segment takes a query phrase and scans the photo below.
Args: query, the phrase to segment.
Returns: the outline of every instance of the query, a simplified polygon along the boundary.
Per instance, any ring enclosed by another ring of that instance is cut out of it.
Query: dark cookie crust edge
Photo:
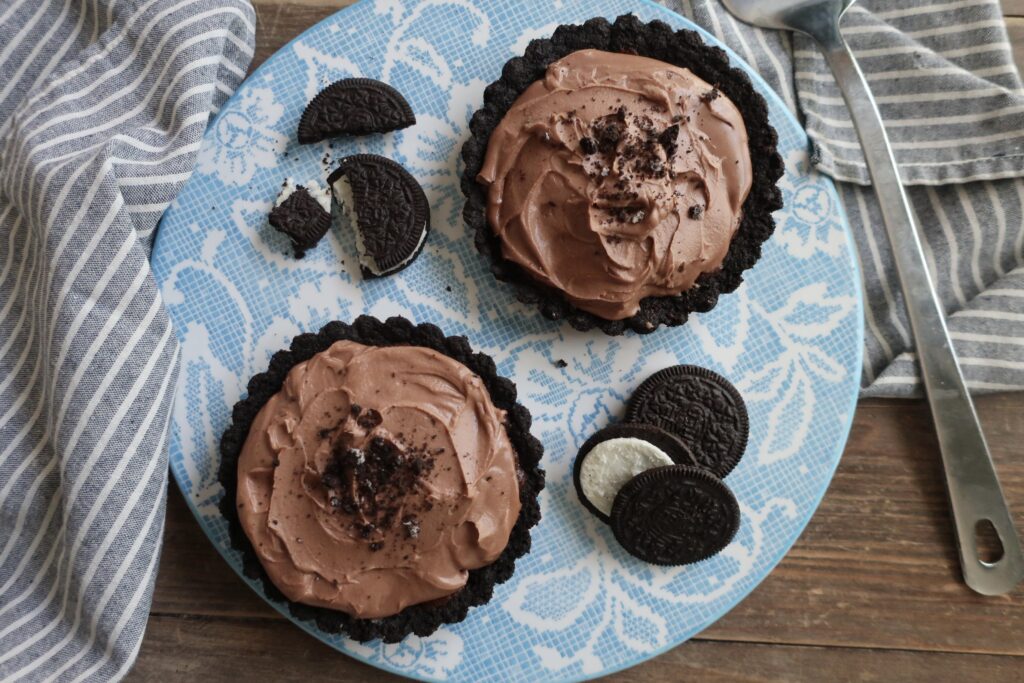
[[[676,365],[659,370],[645,379],[631,395],[627,404],[626,419],[631,422],[651,424],[644,413],[644,404],[654,387],[665,381],[684,381],[677,378],[691,378],[710,382],[722,388],[733,400],[736,412],[740,420],[740,429],[737,434],[737,439],[729,453],[716,461],[714,467],[709,467],[699,462],[697,466],[724,480],[738,465],[742,459],[749,441],[749,413],[742,395],[736,387],[724,376],[706,367],[694,365]],[[696,444],[687,443],[683,437],[677,435],[695,455],[699,461],[702,455]]]
[[[550,39],[532,40],[522,57],[516,57],[506,62],[500,79],[490,84],[484,92],[484,105],[470,120],[471,136],[461,149],[465,167],[460,185],[467,201],[462,216],[475,237],[476,248],[491,262],[490,269],[496,279],[512,284],[518,301],[537,305],[543,316],[551,320],[566,319],[576,330],[587,331],[595,327],[612,336],[629,329],[639,333],[651,333],[661,325],[674,326],[685,324],[690,313],[710,311],[717,303],[719,294],[732,292],[743,282],[742,274],[760,259],[762,245],[776,229],[771,213],[783,207],[782,195],[776,184],[784,171],[784,163],[777,151],[777,133],[768,122],[768,106],[743,70],[729,66],[729,59],[723,49],[704,44],[698,33],[688,30],[675,31],[661,20],[644,23],[633,15],[622,15],[612,25],[604,18],[589,19],[582,25],[559,25]],[[677,296],[643,298],[638,314],[624,320],[609,321],[571,305],[560,291],[538,283],[515,264],[503,258],[499,239],[492,232],[486,216],[487,190],[475,180],[485,157],[490,135],[516,99],[529,85],[543,76],[548,65],[574,51],[589,48],[642,55],[687,68],[730,98],[740,110],[747,128],[753,175],[752,189],[743,206],[742,220],[720,270],[700,276],[695,286]]]
[[[516,559],[529,552],[531,544],[530,531],[540,520],[539,493],[544,487],[545,473],[539,466],[544,447],[529,431],[532,419],[528,410],[516,401],[517,391],[513,381],[499,375],[491,356],[473,352],[464,336],[446,337],[440,328],[430,323],[415,325],[403,317],[392,317],[383,322],[371,316],[361,316],[352,323],[330,322],[317,333],[305,333],[294,338],[289,349],[276,352],[271,359],[268,370],[252,377],[248,384],[246,397],[234,405],[231,423],[220,440],[221,462],[218,477],[226,492],[218,505],[229,526],[231,546],[242,554],[244,575],[260,582],[265,597],[278,605],[287,604],[292,615],[330,633],[343,633],[358,641],[381,639],[385,642],[396,642],[410,634],[426,637],[443,624],[462,622],[470,608],[491,600],[494,585],[506,581],[513,573]],[[296,365],[325,350],[338,340],[350,340],[373,346],[415,345],[430,348],[463,364],[482,379],[495,405],[508,413],[505,426],[524,474],[520,481],[521,512],[504,551],[492,565],[469,571],[467,585],[441,604],[412,606],[391,617],[379,619],[358,619],[339,611],[289,601],[268,577],[239,521],[236,506],[238,459],[254,418],[269,398],[279,391],[288,372]]]

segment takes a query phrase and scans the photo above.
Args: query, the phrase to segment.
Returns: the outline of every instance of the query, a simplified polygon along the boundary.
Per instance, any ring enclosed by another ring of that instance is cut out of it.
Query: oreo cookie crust
[[[626,417],[628,421],[655,425],[673,433],[683,441],[694,455],[699,466],[723,479],[734,469],[744,454],[749,434],[749,419],[743,398],[728,380],[707,368],[689,365],[680,365],[666,368],[650,376],[633,392],[628,404]]]
[[[573,482],[580,502],[588,511],[603,522],[609,523],[610,519],[608,514],[598,508],[586,493],[584,483],[581,477],[584,463],[592,450],[601,443],[615,439],[637,439],[649,443],[664,453],[674,464],[689,465],[696,465],[696,460],[686,445],[676,436],[658,427],[651,425],[631,423],[620,423],[603,428],[591,436],[580,448],[573,464]]]
[[[328,178],[328,183],[347,215],[356,237],[356,243],[362,274],[367,278],[386,276],[400,271],[412,263],[424,247],[430,226],[429,205],[422,188],[416,180],[401,164],[382,156],[371,154],[358,154],[343,158]]]
[[[531,418],[529,411],[516,401],[516,387],[510,380],[497,374],[496,366],[488,355],[473,352],[464,336],[446,337],[437,326],[427,323],[416,325],[402,317],[392,317],[383,322],[370,316],[361,316],[352,323],[330,322],[318,332],[299,335],[292,342],[290,348],[274,353],[266,372],[255,375],[247,385],[247,397],[235,404],[230,425],[221,438],[219,478],[226,491],[218,506],[228,523],[232,548],[242,553],[244,575],[259,581],[265,597],[278,604],[287,604],[292,615],[330,633],[343,633],[359,642],[381,638],[384,642],[396,642],[411,634],[427,636],[443,624],[462,621],[471,607],[490,601],[494,585],[506,581],[513,573],[516,560],[531,550],[530,529],[541,520],[537,496],[544,486],[544,471],[538,466],[544,450],[541,444],[530,432]],[[238,459],[254,419],[265,403],[278,392],[292,367],[327,349],[339,340],[349,340],[370,346],[416,345],[432,349],[462,363],[481,378],[495,406],[508,412],[505,427],[518,459],[521,510],[504,551],[494,563],[468,572],[468,581],[463,588],[443,601],[409,606],[394,616],[378,619],[358,619],[342,612],[290,601],[270,581],[239,521],[236,506]]]
[[[318,93],[307,105],[300,119],[297,133],[298,141],[302,144],[314,143],[325,139],[346,135],[354,136],[393,131],[414,125],[416,120],[410,105],[398,90],[383,82],[366,78],[350,78],[336,81]]]
[[[697,32],[686,30],[676,31],[661,21],[644,23],[632,15],[623,15],[611,23],[602,18],[591,19],[582,25],[561,25],[550,38],[531,41],[523,56],[507,61],[500,79],[486,87],[483,107],[474,114],[470,122],[471,136],[461,150],[465,166],[460,187],[466,197],[463,218],[474,236],[476,247],[490,262],[493,276],[513,286],[517,300],[537,306],[548,320],[567,320],[577,331],[598,328],[610,335],[618,335],[629,329],[639,333],[650,333],[661,325],[672,326],[684,324],[690,313],[712,310],[720,294],[734,291],[742,283],[742,274],[760,258],[762,245],[776,228],[771,214],[782,207],[782,195],[776,184],[785,169],[777,148],[777,134],[768,121],[768,106],[743,70],[731,66],[724,50],[704,44]],[[748,134],[753,176],[752,188],[744,204],[742,220],[719,271],[700,276],[692,288],[676,296],[650,297],[641,300],[639,313],[623,320],[607,320],[573,306],[560,291],[538,283],[517,265],[503,258],[500,241],[487,221],[487,189],[475,180],[483,165],[490,136],[518,96],[534,82],[542,78],[548,65],[575,51],[588,48],[641,55],[683,67],[714,86],[740,108]]]
[[[611,527],[616,540],[631,554],[644,561],[660,565],[679,565],[695,563],[712,557],[726,547],[735,535],[740,525],[740,513],[738,503],[729,488],[717,478],[702,469],[676,465],[648,470],[636,476],[621,489],[614,502],[611,518]]]

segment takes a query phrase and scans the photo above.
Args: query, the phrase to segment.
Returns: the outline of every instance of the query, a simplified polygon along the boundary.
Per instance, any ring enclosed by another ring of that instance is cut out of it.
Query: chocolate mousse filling
[[[343,339],[290,370],[281,390],[262,407],[250,429],[238,462],[238,516],[269,577],[290,600],[340,610],[360,619],[392,616],[408,606],[446,597],[465,586],[469,571],[493,562],[503,552],[520,510],[516,456],[504,428],[505,412],[494,406],[482,381],[463,365],[432,349],[414,346],[374,347]]]
[[[742,70],[732,67],[723,50],[705,45],[698,34],[625,15],[613,22],[595,18],[580,26],[560,26],[549,39],[532,40],[524,55],[507,61],[500,78],[485,90],[484,105],[471,119],[471,136],[463,148],[464,219],[475,234],[476,247],[490,259],[494,277],[513,284],[518,300],[537,305],[547,319],[566,319],[580,331],[597,327],[612,335],[628,329],[644,333],[663,325],[682,325],[690,313],[713,309],[720,293],[732,291],[742,282],[742,272],[758,261],[761,245],[775,229],[771,212],[781,207],[781,194],[776,185],[784,170],[765,102]]]
[[[725,97],[708,97],[715,89],[688,70],[646,57],[583,49],[550,64],[544,76],[520,95],[491,135],[485,162],[477,177],[488,189],[488,221],[500,240],[503,255],[539,281],[563,292],[572,305],[605,319],[620,320],[636,315],[645,296],[673,296],[692,286],[701,274],[718,271],[740,222],[742,207],[752,184],[752,171],[746,131],[739,109]]]
[[[287,601],[296,617],[316,620],[318,627],[362,640],[377,638],[394,641],[410,633],[427,634],[442,624],[461,620],[470,606],[487,601],[493,584],[509,578],[516,559],[529,549],[529,530],[540,517],[535,495],[543,485],[539,442],[529,434],[529,413],[515,401],[515,385],[498,375],[489,357],[471,352],[463,337],[445,338],[434,325],[414,326],[399,317],[382,322],[363,316],[352,325],[333,322],[316,335],[300,335],[289,350],[276,354],[268,371],[249,382],[249,397],[236,405],[233,424],[223,437],[221,479],[227,492],[220,507],[229,521],[234,546],[244,552],[246,574],[261,578],[269,598]]]

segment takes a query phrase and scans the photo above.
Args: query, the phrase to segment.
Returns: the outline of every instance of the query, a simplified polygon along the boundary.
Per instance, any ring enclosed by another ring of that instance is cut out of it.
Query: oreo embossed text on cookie
[[[661,565],[678,565],[695,563],[710,558],[725,548],[735,535],[741,522],[738,503],[729,488],[708,472],[699,468],[675,465],[649,470],[635,477],[620,490],[612,507],[611,526],[616,539],[629,553],[646,562]]]
[[[410,105],[398,90],[385,83],[367,78],[351,78],[336,81],[317,94],[309,103],[303,113],[297,131],[298,141],[302,144],[308,144],[343,135],[363,135],[388,132],[412,126],[416,120]]]
[[[430,228],[429,205],[421,186],[405,168],[393,160],[374,154],[359,154],[343,158],[328,180],[354,231],[361,270],[364,277],[371,278],[386,276],[400,271],[412,263],[424,247]]]
[[[629,421],[657,425],[678,436],[692,451],[700,466],[723,479],[740,462],[747,444],[749,429],[748,414],[742,397],[732,384],[722,376],[706,368],[688,365],[680,365],[664,369],[647,378],[635,391],[628,402],[627,417]]]

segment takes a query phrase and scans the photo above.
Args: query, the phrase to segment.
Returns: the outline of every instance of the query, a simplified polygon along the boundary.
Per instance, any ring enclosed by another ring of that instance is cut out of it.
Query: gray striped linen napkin
[[[168,471],[166,449],[170,406],[177,375],[177,342],[150,271],[148,257],[158,219],[191,172],[207,122],[242,80],[253,53],[255,16],[243,0],[0,0],[0,680],[118,680],[134,660],[147,620],[162,537]]]
[[[191,172],[208,118],[240,82],[253,52],[254,16],[245,0],[0,0],[0,680],[117,680],[134,661],[146,622],[163,527],[169,409],[177,374],[177,345],[147,262],[158,218]],[[1023,96],[995,1],[865,2],[849,16],[850,37],[879,96],[918,211],[971,387],[978,391],[1024,388],[1024,182],[1020,181]],[[878,214],[844,109],[823,65],[806,41],[738,25],[713,0],[665,1],[727,42],[759,70],[807,125],[823,170],[835,176],[858,238],[869,304],[865,395],[910,395],[917,385],[902,304]]]
[[[849,10],[842,26],[878,101],[925,239],[927,257],[947,312],[949,327],[969,386],[974,393],[1024,390],[1024,179],[1024,91],[1013,58],[998,0],[863,0]],[[733,19],[717,0],[663,0],[664,4],[689,17],[722,40],[759,71],[806,126],[819,170],[834,177],[853,230],[863,272],[866,309],[865,363],[862,376],[863,396],[920,396],[921,389],[906,316],[891,253],[874,196],[855,133],[833,77],[812,43],[802,36],[755,29]]]

